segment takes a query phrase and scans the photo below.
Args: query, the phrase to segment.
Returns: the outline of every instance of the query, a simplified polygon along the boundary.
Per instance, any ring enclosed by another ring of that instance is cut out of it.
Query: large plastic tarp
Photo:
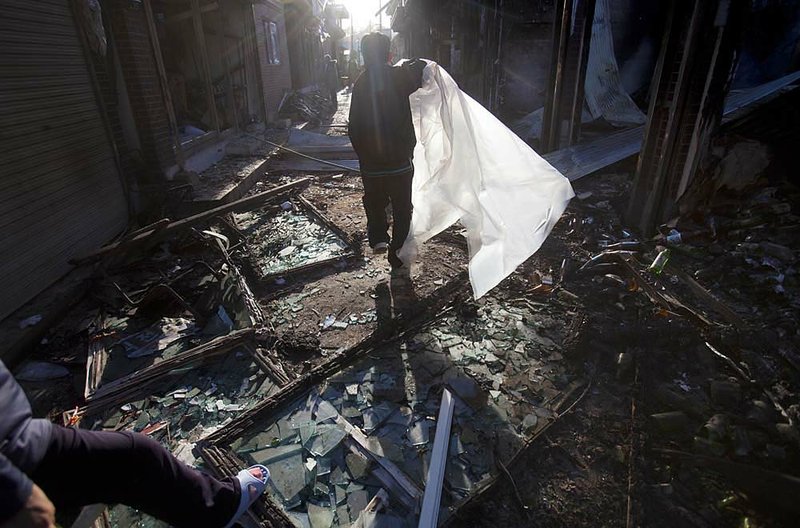
[[[458,221],[465,227],[469,250],[469,274],[475,298],[483,296],[538,250],[574,195],[570,182],[481,105],[463,92],[445,70],[429,60],[423,75],[423,87],[410,96],[413,120],[418,141],[414,153],[415,170],[412,195],[413,209],[411,231],[398,256],[405,262],[413,262],[421,244]]]

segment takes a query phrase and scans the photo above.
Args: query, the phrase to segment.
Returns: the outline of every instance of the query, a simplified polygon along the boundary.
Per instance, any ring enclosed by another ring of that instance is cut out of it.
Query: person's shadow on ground
[[[375,307],[377,319],[377,327],[376,332],[386,335],[391,335],[396,331],[398,319],[402,317],[410,317],[414,315],[414,310],[419,307],[419,299],[417,295],[410,275],[393,274],[388,282],[383,280],[375,287]]]

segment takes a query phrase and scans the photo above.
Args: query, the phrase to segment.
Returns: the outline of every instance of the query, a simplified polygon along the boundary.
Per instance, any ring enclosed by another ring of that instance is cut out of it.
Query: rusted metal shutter
[[[123,230],[128,217],[125,195],[115,162],[113,149],[96,97],[86,59],[68,0],[0,0],[0,319],[4,318],[70,270],[68,259],[98,247]]]

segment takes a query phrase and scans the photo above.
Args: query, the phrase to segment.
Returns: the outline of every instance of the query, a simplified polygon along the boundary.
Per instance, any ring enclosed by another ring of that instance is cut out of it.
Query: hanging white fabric
[[[405,262],[413,263],[421,244],[458,221],[465,227],[469,250],[469,275],[475,299],[483,296],[538,250],[574,195],[570,182],[482,106],[463,92],[445,70],[435,63],[427,61],[423,78],[423,86],[409,97],[417,140],[413,161],[415,168],[412,196],[413,210],[411,231],[398,256]]]

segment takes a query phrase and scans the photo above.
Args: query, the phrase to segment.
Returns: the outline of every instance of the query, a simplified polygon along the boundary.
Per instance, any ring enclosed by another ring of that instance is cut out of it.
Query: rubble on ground
[[[449,526],[523,526],[538,518],[543,523],[617,525],[628,521],[657,526],[664,518],[694,524],[763,526],[793,518],[794,471],[800,452],[798,385],[797,295],[796,188],[764,178],[737,179],[647,239],[629,228],[621,218],[631,174],[623,168],[585,180],[543,249],[482,301],[462,303],[464,240],[456,227],[435,238],[409,283],[390,276],[384,260],[359,254],[362,231],[359,179],[348,174],[317,182],[303,193],[220,216],[106,270],[18,373],[37,410],[84,428],[142,431],[163,443],[181,459],[222,473],[253,462],[265,463],[273,473],[268,496],[255,513],[262,521],[307,526],[410,526],[416,523],[417,499],[425,488],[443,389],[454,394],[455,408],[446,463],[440,521]],[[164,526],[129,507],[110,509],[111,525]],[[426,301],[442,295],[436,311]],[[281,176],[259,182],[271,187]]]

